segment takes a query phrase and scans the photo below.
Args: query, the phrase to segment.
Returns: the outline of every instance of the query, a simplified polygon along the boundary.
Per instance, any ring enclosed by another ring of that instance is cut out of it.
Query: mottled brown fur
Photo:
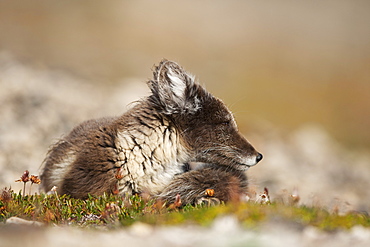
[[[41,178],[44,188],[48,185],[46,190],[50,190],[54,183],[49,175],[50,171],[54,168],[53,164],[60,164],[67,155],[68,157],[70,151],[82,154],[77,156],[74,164],[98,164],[93,166],[89,165],[83,166],[71,166],[66,174],[60,174],[63,180],[58,191],[63,194],[71,194],[75,197],[80,198],[86,197],[88,191],[94,194],[102,194],[105,192],[111,192],[115,189],[116,180],[114,176],[115,170],[114,160],[118,158],[114,148],[114,141],[116,134],[116,130],[111,125],[114,119],[104,118],[105,119],[89,120],[74,128],[70,134],[58,142],[51,150],[45,161],[47,165],[45,167]]]

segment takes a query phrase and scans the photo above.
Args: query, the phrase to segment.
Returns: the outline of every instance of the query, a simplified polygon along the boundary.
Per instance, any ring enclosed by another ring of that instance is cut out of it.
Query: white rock
[[[27,220],[17,217],[12,217],[8,219],[7,219],[5,223],[7,224],[22,225],[26,225],[43,226],[44,224],[45,223],[35,221],[31,221]]]

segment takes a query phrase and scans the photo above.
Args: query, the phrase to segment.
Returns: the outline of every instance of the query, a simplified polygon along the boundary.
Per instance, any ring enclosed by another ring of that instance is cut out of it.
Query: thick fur
[[[249,167],[255,165],[262,157],[244,137],[238,132],[236,124],[232,115],[223,102],[213,96],[197,83],[192,76],[176,63],[164,59],[154,70],[153,79],[147,83],[153,94],[140,101],[131,109],[120,117],[85,121],[73,129],[71,133],[62,139],[51,148],[45,160],[41,176],[43,191],[49,191],[53,186],[57,186],[57,192],[61,194],[68,194],[78,198],[85,198],[88,193],[97,195],[114,192],[124,195],[144,192],[155,195],[159,193],[170,183],[174,176],[184,172],[184,164],[191,161],[220,164],[239,170],[245,170]]]
[[[194,170],[181,174],[175,177],[171,183],[157,196],[157,199],[163,202],[170,204],[174,203],[179,194],[182,205],[192,204],[193,205],[204,203],[210,203],[210,204],[222,202],[234,202],[242,200],[246,198],[247,188],[248,185],[247,178],[244,171],[225,166],[212,164],[206,164]],[[212,194],[207,193],[208,190],[212,190]]]

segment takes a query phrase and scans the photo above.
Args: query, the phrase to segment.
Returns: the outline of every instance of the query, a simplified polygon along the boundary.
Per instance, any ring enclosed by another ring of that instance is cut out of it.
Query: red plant
[[[27,170],[25,170],[23,174],[20,178],[21,179],[19,179],[14,182],[23,182],[24,184],[23,190],[22,192],[23,198],[25,195],[25,188],[26,184],[30,179],[29,175],[29,171]]]

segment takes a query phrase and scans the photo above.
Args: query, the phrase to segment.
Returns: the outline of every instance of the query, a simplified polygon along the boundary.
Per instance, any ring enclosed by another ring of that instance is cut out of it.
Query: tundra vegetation
[[[299,195],[287,193],[285,197],[279,197],[275,200],[270,201],[267,188],[262,194],[255,195],[247,202],[235,201],[214,206],[200,205],[195,206],[187,205],[182,205],[180,197],[176,199],[169,205],[164,202],[155,200],[145,196],[134,195],[127,197],[117,195],[107,194],[100,196],[90,196],[86,200],[73,198],[68,195],[50,194],[26,194],[24,190],[17,193],[8,188],[2,188],[0,194],[0,222],[4,222],[11,217],[18,217],[24,219],[43,223],[47,226],[58,225],[65,225],[86,228],[100,228],[115,229],[131,225],[138,221],[155,226],[189,224],[194,224],[202,226],[209,226],[217,216],[234,215],[244,228],[256,229],[263,224],[276,219],[295,224],[299,227],[313,226],[325,231],[346,230],[358,225],[365,227],[370,227],[370,218],[368,213],[352,211],[341,214],[336,207],[330,209],[317,206],[308,206],[299,204]],[[39,182],[37,176],[33,176],[33,180],[27,180],[28,173],[24,173],[18,182],[24,182],[25,187]]]

